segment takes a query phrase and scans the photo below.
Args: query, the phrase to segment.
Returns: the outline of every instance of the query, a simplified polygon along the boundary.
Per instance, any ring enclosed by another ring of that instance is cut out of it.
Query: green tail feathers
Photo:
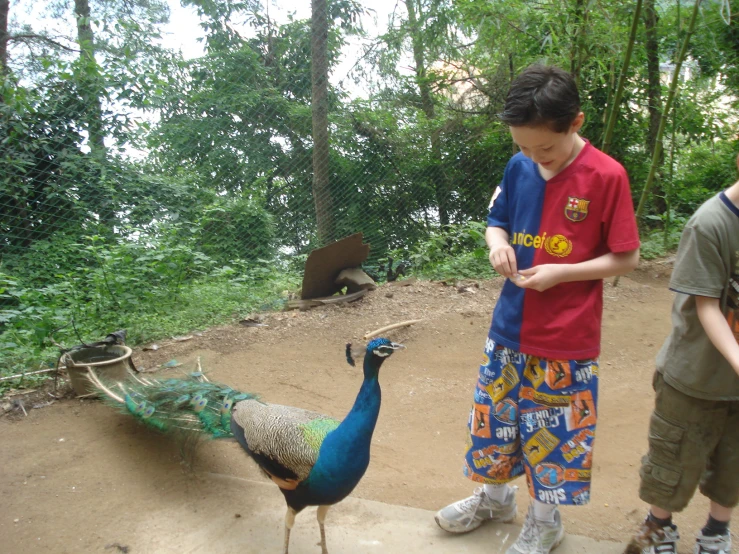
[[[204,434],[214,438],[232,437],[230,427],[231,411],[235,403],[247,399],[258,398],[255,394],[241,392],[222,384],[200,381],[197,376],[191,379],[172,379],[158,380],[148,379],[129,381],[119,386],[124,393],[121,403],[116,391],[116,397],[111,397],[108,390],[106,394],[107,400],[138,419],[148,426],[166,433],[189,433]]]

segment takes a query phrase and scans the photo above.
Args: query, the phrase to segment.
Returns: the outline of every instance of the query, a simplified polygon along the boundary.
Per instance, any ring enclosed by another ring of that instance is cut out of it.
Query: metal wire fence
[[[441,225],[483,218],[491,190],[510,152],[509,140],[494,123],[495,104],[488,98],[483,113],[453,115],[443,104],[453,100],[463,106],[460,92],[438,97],[425,106],[418,91],[359,97],[351,87],[329,83],[318,109],[314,101],[316,76],[312,75],[310,22],[296,21],[280,25],[264,23],[248,38],[211,36],[207,54],[187,61],[163,50],[149,52],[148,71],[139,75],[143,61],[115,58],[111,47],[52,60],[17,59],[18,71],[5,76],[0,125],[0,254],[5,271],[22,272],[30,257],[96,236],[113,244],[128,241],[158,242],[166,232],[222,265],[237,260],[256,261],[299,254],[361,230],[371,246],[372,261],[384,258],[391,249],[408,249]],[[342,50],[330,42],[337,32],[326,40],[328,71]],[[313,110],[325,108],[326,122],[312,122]],[[402,87],[418,85],[417,76],[407,75]],[[326,150],[317,151],[322,137],[327,137]],[[377,91],[382,82],[369,83]]]
[[[344,40],[362,22],[361,5],[337,2],[328,4],[323,30],[313,21],[288,18],[280,24],[267,17],[252,17],[249,28],[237,28],[226,15],[199,12],[205,38],[204,54],[187,59],[144,36],[155,31],[138,20],[118,17],[106,22],[75,13],[66,40],[47,35],[15,47],[4,60],[0,96],[0,350],[25,352],[23,361],[38,355],[50,333],[75,319],[83,332],[104,334],[114,327],[137,325],[146,327],[130,338],[140,340],[171,329],[161,322],[180,310],[194,310],[185,285],[198,282],[200,298],[196,311],[232,313],[263,277],[299,272],[309,251],[360,231],[371,248],[366,270],[380,279],[394,276],[388,257],[398,263],[440,228],[484,218],[490,194],[511,150],[510,139],[495,121],[498,99],[463,90],[433,91],[426,76],[404,70],[402,58],[380,71],[381,58]],[[350,76],[339,80],[334,72],[340,58],[357,61]],[[218,283],[222,292],[209,296],[201,291],[209,282]],[[175,328],[204,323],[186,317]],[[158,316],[143,326],[143,312]],[[243,295],[224,305],[228,293]]]

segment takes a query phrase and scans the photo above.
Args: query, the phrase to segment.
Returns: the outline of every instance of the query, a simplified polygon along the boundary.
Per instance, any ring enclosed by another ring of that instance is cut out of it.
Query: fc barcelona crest
[[[574,222],[579,222],[583,220],[587,217],[590,200],[586,200],[573,197],[568,197],[568,201],[565,208],[565,216],[570,220]]]

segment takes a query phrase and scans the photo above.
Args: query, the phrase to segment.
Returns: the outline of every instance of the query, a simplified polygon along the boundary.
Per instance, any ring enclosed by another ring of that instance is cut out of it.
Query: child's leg
[[[702,533],[707,536],[713,536],[726,533],[727,532],[733,509],[719,505],[718,503],[711,501],[708,521],[702,530]]]
[[[714,424],[722,428],[722,436],[710,459],[700,487],[701,492],[711,500],[709,518],[697,537],[696,553],[731,551],[731,535],[729,531],[729,525],[734,507],[739,503],[739,481],[736,477],[736,469],[739,465],[739,402],[719,402],[720,407],[725,408],[714,418]]]
[[[700,484],[700,492],[711,500],[711,515],[716,519],[722,521],[729,521],[733,508],[739,504],[739,480],[736,475],[739,464],[739,400],[730,402],[716,402],[717,408],[711,414],[711,424],[721,433],[718,443],[712,452]]]
[[[649,436],[649,451],[642,464],[640,494],[641,499],[651,504],[649,516],[631,543],[648,553],[659,547],[661,552],[676,552],[679,535],[671,519],[672,513],[684,509],[694,494],[703,474],[701,491],[713,501],[712,510],[720,517],[726,517],[726,511],[721,509],[725,505],[735,505],[739,486],[733,472],[728,469],[739,466],[739,454],[729,444],[739,444],[739,435],[727,441],[727,430],[733,425],[734,430],[739,423],[739,414],[736,421],[732,421],[728,403],[703,400],[688,396],[668,385],[660,374],[654,376],[655,408],[650,421]]]
[[[523,376],[519,396],[521,440],[529,492],[533,500],[521,533],[514,544],[507,550],[506,554],[550,553],[563,540],[564,530],[557,507],[561,504],[583,505],[589,503],[591,470],[597,417],[598,367],[597,360],[549,360],[529,357]]]
[[[711,501],[710,506],[710,516],[720,521],[730,521],[732,516],[733,508],[724,507],[713,501]]]
[[[487,520],[511,522],[516,516],[515,488],[508,487],[508,482],[523,473],[518,428],[518,411],[517,398],[524,358],[516,352],[497,346],[490,338],[486,343],[483,361],[479,369],[479,376],[468,423],[469,432],[468,447],[465,455],[464,474],[473,481],[481,485],[474,491],[473,495],[449,505],[437,512],[435,520],[442,529],[454,533],[462,533],[474,530]]]
[[[649,451],[643,461],[640,473],[641,481],[639,492],[641,499],[657,508],[653,513],[657,516],[682,511],[693,496],[712,455],[721,440],[723,425],[719,403],[703,400],[688,396],[668,385],[660,374],[656,372],[654,380],[655,397],[655,408],[650,420],[649,435]],[[709,488],[713,488],[713,481],[707,481]]]
[[[468,422],[469,436],[468,449],[465,456],[464,475],[473,481],[486,485],[504,485],[524,473],[519,437],[519,420],[518,397],[522,374],[526,361],[525,356],[512,350],[498,346],[492,341],[488,339],[479,372],[478,381],[474,394],[473,403]]]
[[[732,550],[732,546],[731,533],[729,529],[729,524],[731,517],[732,509],[720,505],[712,500],[709,517],[705,525],[698,534],[694,551],[697,554],[709,554],[722,553],[729,554]]]
[[[519,398],[521,439],[530,494],[534,500],[547,505],[583,505],[588,503],[590,498],[590,482],[597,417],[598,377],[598,360],[548,360],[531,357],[523,376]]]

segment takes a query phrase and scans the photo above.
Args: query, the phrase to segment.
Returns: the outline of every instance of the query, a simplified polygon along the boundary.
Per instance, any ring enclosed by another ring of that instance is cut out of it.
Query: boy
[[[694,548],[694,554],[731,554],[730,516],[739,499],[739,343],[739,193],[739,180],[731,187],[704,203],[691,218],[683,231],[669,287],[677,293],[672,310],[673,329],[657,356],[654,386],[656,394],[655,406],[650,422],[648,455],[642,460],[640,498],[651,505],[646,521],[629,546],[627,552],[651,554],[676,554],[679,535],[670,517],[685,508],[700,482],[700,491],[711,500],[708,522],[699,533]]]
[[[603,278],[629,273],[639,262],[639,241],[627,175],[622,166],[578,136],[585,117],[580,110],[579,94],[572,76],[559,68],[536,65],[524,70],[511,85],[501,117],[521,151],[510,160],[491,203],[486,234],[492,266],[507,279],[495,307],[469,422],[470,435],[464,465],[464,475],[481,485],[472,496],[444,508],[435,515],[438,525],[447,531],[458,534],[478,528],[484,520],[511,521],[516,515],[515,489],[506,483],[525,472],[532,501],[520,535],[506,554],[546,554],[558,545],[565,536],[557,504],[587,504],[596,417]]]

